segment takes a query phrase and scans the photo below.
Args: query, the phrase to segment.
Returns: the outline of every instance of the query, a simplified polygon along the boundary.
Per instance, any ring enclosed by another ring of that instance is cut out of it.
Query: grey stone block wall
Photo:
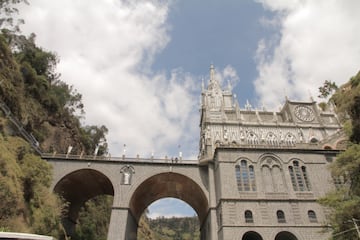
[[[215,154],[215,163],[216,167],[215,174],[219,180],[217,183],[218,218],[219,224],[219,239],[240,239],[246,231],[254,231],[261,235],[264,239],[275,239],[268,236],[273,235],[279,229],[285,229],[295,235],[299,240],[304,239],[328,239],[329,233],[320,233],[325,229],[326,219],[325,213],[323,207],[317,203],[317,199],[334,187],[328,167],[329,163],[324,156],[328,151],[320,151],[302,150],[294,151],[282,150],[225,148],[217,148]],[[264,181],[264,177],[261,168],[263,160],[270,157],[276,160],[276,164],[280,165],[282,175],[285,186],[284,191],[278,192],[273,191],[267,192],[269,182]],[[256,191],[239,191],[238,189],[235,171],[235,167],[241,159],[245,159],[250,164],[254,167],[256,187]],[[295,159],[305,166],[307,174],[311,187],[310,191],[294,191],[288,167],[292,165],[291,159]],[[276,214],[279,209],[285,213],[285,223],[279,223]],[[245,211],[251,210],[253,217],[253,223],[246,223],[245,218]],[[316,214],[316,223],[309,220],[308,211],[314,211]],[[238,236],[238,238],[227,238],[231,236]]]
[[[42,156],[53,165],[54,171],[53,189],[61,194],[77,207],[90,198],[100,194],[110,194],[114,196],[113,208],[108,235],[109,240],[136,239],[137,224],[142,211],[155,200],[165,197],[175,197],[188,202],[198,214],[201,227],[201,240],[274,240],[279,234],[283,236],[276,239],[305,240],[312,239],[323,240],[328,239],[330,233],[326,227],[326,218],[325,209],[316,202],[335,186],[328,167],[338,153],[346,147],[346,138],[341,130],[341,125],[332,106],[325,112],[319,109],[315,101],[301,102],[286,99],[281,111],[270,111],[254,109],[248,101],[242,110],[230,89],[223,90],[215,76],[215,69],[211,65],[208,89],[203,89],[201,95],[199,161],[173,161],[169,159],[111,158],[87,156],[63,156],[47,155]],[[73,207],[69,215],[70,223],[76,221],[77,208]],[[245,221],[245,211],[252,211],[252,221]],[[285,221],[277,216],[280,209],[285,215]],[[316,214],[316,219],[309,217],[309,210]],[[247,166],[240,166],[243,159]]]

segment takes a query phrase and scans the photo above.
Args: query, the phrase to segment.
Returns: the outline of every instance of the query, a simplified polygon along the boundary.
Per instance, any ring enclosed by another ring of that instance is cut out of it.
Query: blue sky
[[[153,151],[156,157],[175,156],[182,150],[184,158],[196,159],[198,153],[199,121],[199,100],[202,79],[208,80],[210,63],[215,65],[218,80],[225,86],[230,81],[241,107],[248,98],[254,109],[263,105],[270,109],[278,109],[286,97],[297,100],[309,100],[310,95],[314,97],[318,95],[318,87],[327,79],[341,85],[360,70],[360,16],[358,12],[360,1],[356,0],[232,0],[173,0],[169,1],[155,0],[122,1],[116,0],[64,0],[60,1],[32,0],[29,6],[24,6],[19,10],[26,23],[22,28],[25,34],[36,33],[38,44],[48,50],[56,52],[60,58],[58,69],[62,76],[62,80],[72,85],[82,94],[86,113],[83,124],[106,125],[109,129],[108,140],[111,156],[120,156],[125,143],[127,156],[149,157]],[[154,215],[164,211],[167,200],[151,206]],[[177,214],[188,211],[183,203],[184,208],[176,207]]]
[[[261,4],[248,0],[239,1],[233,0],[218,1],[214,0],[208,1],[179,1],[172,7],[168,19],[171,28],[170,32],[171,36],[171,40],[164,49],[156,58],[153,65],[153,70],[173,69],[181,67],[185,71],[193,74],[199,76],[207,77],[209,66],[211,62],[218,68],[222,69],[229,65],[236,69],[240,82],[236,85],[234,90],[240,98],[240,102],[245,102],[246,99],[255,100],[254,87],[252,83],[257,77],[256,63],[254,57],[257,47],[258,41],[263,38],[268,38],[277,31],[276,27],[270,28],[262,25],[260,19],[272,18],[273,14],[269,11],[264,10]]]
[[[194,211],[192,207],[183,201],[175,198],[165,198],[156,201],[149,206],[148,209],[149,210],[148,217],[154,219],[160,217],[170,218],[173,217],[182,217],[193,216],[197,216],[196,212]]]

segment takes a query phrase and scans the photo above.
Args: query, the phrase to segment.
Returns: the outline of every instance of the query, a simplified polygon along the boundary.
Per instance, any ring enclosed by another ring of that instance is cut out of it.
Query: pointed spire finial
[[[230,80],[228,80],[228,90],[231,91],[232,90],[232,86]]]
[[[249,111],[250,111],[252,107],[248,100],[246,100],[245,109]]]
[[[288,97],[287,90],[286,88],[283,89],[285,97],[285,101],[288,101]]]
[[[220,84],[216,78],[215,75],[215,69],[213,64],[211,64],[210,67],[210,79],[208,87],[208,90],[212,90],[219,91],[220,93],[221,89]]]
[[[215,71],[214,66],[212,63],[210,66],[210,83],[213,83],[215,80]]]

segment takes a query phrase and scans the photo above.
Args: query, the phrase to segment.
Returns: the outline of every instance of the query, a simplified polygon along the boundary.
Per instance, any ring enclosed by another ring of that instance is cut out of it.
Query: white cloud
[[[239,78],[235,68],[234,68],[230,65],[228,65],[223,69],[221,79],[222,79],[226,80],[228,84],[232,91],[232,87],[234,87],[239,82]]]
[[[195,216],[197,215],[193,208],[189,205],[183,201],[175,198],[163,198],[161,199],[156,201],[151,204],[148,208],[149,212],[147,215],[149,218],[154,219],[161,217],[169,218],[176,217],[190,217]]]
[[[110,131],[107,137],[110,147],[111,156],[121,156],[123,149],[123,144],[127,146],[126,152],[128,156],[133,157],[138,153],[142,157],[149,157],[154,150],[155,157],[178,155],[178,151],[183,151],[183,157],[193,159],[197,157],[198,150],[199,122],[199,100],[201,85],[199,77],[191,75],[180,68],[170,70],[170,77],[164,72],[151,72],[151,65],[154,58],[167,44],[170,40],[167,19],[171,2],[153,0],[125,1],[106,0],[98,1],[77,1],[65,0],[61,1],[33,0],[28,6],[21,7],[20,12],[26,23],[22,28],[25,35],[34,32],[37,36],[37,43],[46,49],[57,52],[60,58],[58,68],[62,80],[72,85],[82,94],[86,112],[85,117],[86,124],[106,125]],[[220,80],[230,81],[233,86],[237,83],[238,79],[235,69],[229,65],[217,71]]]
[[[265,8],[276,12],[276,20],[280,25],[280,34],[261,40],[258,46],[257,59],[259,75],[255,82],[256,91],[261,101],[272,107],[277,106],[279,102],[283,102],[285,94],[294,99],[309,99],[309,91],[314,98],[318,95],[318,88],[326,80],[334,81],[339,85],[349,80],[351,76],[355,75],[360,68],[360,32],[360,17],[357,12],[360,7],[360,2],[356,0],[349,1],[323,0],[314,1],[304,0],[283,1],[279,0],[258,0]]]
[[[229,65],[227,65],[223,68],[225,69],[220,69],[215,66],[215,78],[219,83],[222,88],[223,89],[227,89],[230,87],[231,91],[233,87],[234,87],[239,83],[239,79],[240,80],[236,70],[233,66]],[[205,82],[205,85],[209,83]]]
[[[29,6],[25,6],[21,9],[21,14],[26,23],[22,28],[24,33],[36,32],[37,38],[37,43],[46,49],[57,52],[60,57],[58,70],[62,75],[62,80],[73,85],[82,94],[85,107],[87,124],[105,124],[109,129],[108,141],[110,145],[110,151],[113,156],[119,156],[123,149],[123,144],[127,144],[127,153],[131,156],[138,154],[145,157],[150,156],[151,152],[155,150],[155,157],[164,157],[169,148],[182,144],[186,150],[182,149],[185,158],[188,155],[194,156],[197,149],[198,123],[198,94],[194,95],[195,89],[200,90],[200,84],[195,85],[195,77],[185,73],[180,69],[173,70],[169,80],[164,73],[151,73],[151,63],[156,54],[164,48],[170,39],[167,31],[168,27],[166,22],[170,6],[164,1],[117,1],[113,0],[93,1],[78,1],[64,0],[60,1],[32,0]]]

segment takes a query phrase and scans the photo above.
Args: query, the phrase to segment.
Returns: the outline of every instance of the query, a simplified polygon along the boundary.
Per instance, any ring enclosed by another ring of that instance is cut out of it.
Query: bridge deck
[[[122,157],[101,156],[83,155],[74,155],[58,154],[44,153],[40,156],[44,159],[50,160],[51,159],[59,159],[63,160],[67,159],[72,160],[95,161],[103,161],[114,162],[112,161],[121,162],[125,162],[148,163],[171,164],[199,165],[199,161],[197,160],[188,160],[180,158],[162,158],[164,159],[151,157],[149,158],[142,158],[138,157],[134,158],[122,156]]]

